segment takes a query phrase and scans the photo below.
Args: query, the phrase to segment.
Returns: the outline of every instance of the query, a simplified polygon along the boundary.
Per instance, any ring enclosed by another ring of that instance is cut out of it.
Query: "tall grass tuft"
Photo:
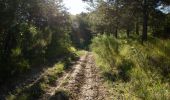
[[[103,67],[107,68],[111,68],[110,67],[112,68],[116,66],[115,65],[117,62],[119,60],[114,58],[118,58],[118,43],[117,39],[115,39],[112,35],[108,35],[104,34],[105,35],[99,35],[92,40],[92,42],[91,47],[90,45],[92,51],[95,52],[96,55],[98,59],[97,59],[99,63],[98,64]],[[102,66],[103,65],[105,66]]]

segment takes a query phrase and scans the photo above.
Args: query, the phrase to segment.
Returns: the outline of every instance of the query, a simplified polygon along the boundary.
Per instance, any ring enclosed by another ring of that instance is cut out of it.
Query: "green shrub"
[[[103,35],[99,35],[92,40],[91,49],[97,56],[98,62],[100,62],[99,65],[104,65],[104,67],[108,68],[106,67],[110,67],[112,68],[116,67],[115,65],[117,62],[119,60],[114,58],[118,58],[118,46],[119,44],[117,40],[111,35],[110,36],[105,34]]]

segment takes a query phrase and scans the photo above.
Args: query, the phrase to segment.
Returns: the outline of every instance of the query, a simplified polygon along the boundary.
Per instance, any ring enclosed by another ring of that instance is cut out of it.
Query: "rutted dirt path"
[[[84,56],[82,56],[78,62],[72,67],[73,69],[69,72],[64,74],[61,78],[57,80],[56,85],[56,87],[50,87],[48,91],[44,94],[40,100],[49,100],[50,98],[55,96],[55,92],[58,90],[63,89],[67,91],[69,91],[70,95],[69,100],[108,100],[104,97],[107,97],[108,93],[106,90],[107,89],[103,86],[102,79],[99,74],[98,68],[95,65],[95,61],[93,57],[92,53],[87,52]],[[59,99],[58,97],[54,99],[57,100],[65,100],[60,97]]]

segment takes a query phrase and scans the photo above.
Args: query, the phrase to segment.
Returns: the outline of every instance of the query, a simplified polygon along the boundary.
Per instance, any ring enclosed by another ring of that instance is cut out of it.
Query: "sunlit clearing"
[[[81,0],[63,0],[64,4],[69,10],[68,10],[71,14],[75,15],[80,13],[83,12],[87,12],[86,7],[89,5],[87,4]]]

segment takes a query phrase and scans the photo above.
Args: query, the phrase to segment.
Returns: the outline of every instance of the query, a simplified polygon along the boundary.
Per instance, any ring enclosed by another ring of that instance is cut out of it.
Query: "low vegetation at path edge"
[[[149,41],[147,42],[143,45],[140,44],[140,42],[129,39],[119,38],[121,39],[115,39],[112,35],[108,35],[104,34],[105,35],[100,35],[94,38],[92,42],[91,48],[95,55],[96,60],[98,65],[103,73],[104,78],[105,76],[106,84],[108,85],[108,89],[112,92],[115,97],[115,98],[130,99],[128,100],[134,99],[155,100],[169,100],[170,96],[170,84],[169,86],[170,78],[170,72],[169,68],[170,68],[169,52],[166,52],[166,50],[169,50],[169,44],[165,44],[170,42],[169,40],[162,40],[157,38],[149,37]],[[156,43],[152,41],[157,41]]]

